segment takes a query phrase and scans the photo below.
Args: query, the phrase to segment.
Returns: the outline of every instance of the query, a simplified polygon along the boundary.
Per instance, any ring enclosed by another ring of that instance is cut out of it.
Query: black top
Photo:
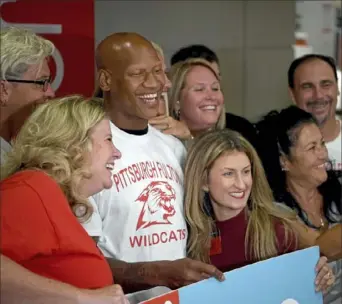
[[[253,124],[246,119],[240,116],[235,115],[231,113],[226,113],[226,128],[239,132],[242,136],[250,142],[257,151],[259,151],[258,144],[258,140],[257,133],[256,129]]]

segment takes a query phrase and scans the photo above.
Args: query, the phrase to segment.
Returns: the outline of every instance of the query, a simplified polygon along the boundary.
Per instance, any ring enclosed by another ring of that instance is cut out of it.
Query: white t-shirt
[[[342,124],[341,120],[337,120],[340,125],[340,132],[336,139],[332,141],[326,143],[326,147],[327,147],[330,160],[332,161],[333,169],[341,171],[342,169],[342,154],[341,156],[342,150]]]
[[[183,183],[183,164],[185,160],[186,152],[185,148],[179,140],[172,136],[164,134],[150,126],[146,135],[132,135],[121,130],[111,123],[114,144],[122,152],[122,158],[116,161],[113,173],[113,185],[111,189],[105,190],[93,196],[91,201],[94,205],[95,211],[89,221],[83,226],[91,236],[99,236],[98,246],[106,257],[110,257],[129,262],[134,262],[181,259],[186,256],[187,229],[183,211],[184,194]]]
[[[9,143],[1,137],[0,138],[0,145],[1,155],[0,161],[1,161],[0,165],[3,165],[5,163],[6,155],[7,153],[11,151],[12,147],[11,147],[10,143]]]

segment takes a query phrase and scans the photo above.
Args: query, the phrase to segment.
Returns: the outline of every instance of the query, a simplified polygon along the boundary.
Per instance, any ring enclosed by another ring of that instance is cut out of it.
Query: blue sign
[[[319,249],[317,246],[283,255],[250,265],[225,273],[226,280],[223,283],[211,278],[179,289],[157,298],[144,302],[151,304],[229,304],[323,304],[323,297],[321,292],[316,292],[314,283],[316,275],[315,267],[319,259]]]

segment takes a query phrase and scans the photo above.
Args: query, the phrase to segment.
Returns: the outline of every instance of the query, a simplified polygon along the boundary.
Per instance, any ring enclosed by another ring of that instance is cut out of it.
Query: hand
[[[185,122],[176,120],[170,116],[158,116],[150,120],[149,119],[149,124],[161,131],[165,134],[172,135],[180,139],[184,140],[189,139],[191,138],[191,134]]]
[[[170,288],[177,288],[191,284],[208,278],[213,277],[220,281],[224,281],[224,274],[212,265],[206,264],[202,262],[194,260],[187,258],[171,261],[167,261],[162,267],[163,276],[166,282],[166,286]]]
[[[78,303],[81,304],[129,304],[129,302],[125,296],[122,289],[120,285],[115,284],[110,286],[94,290],[86,290],[81,292]]]
[[[316,287],[316,291],[322,291],[324,294],[328,292],[331,287],[335,282],[335,277],[332,269],[327,262],[327,258],[322,256],[319,260],[315,270],[316,270],[317,273],[315,283]]]

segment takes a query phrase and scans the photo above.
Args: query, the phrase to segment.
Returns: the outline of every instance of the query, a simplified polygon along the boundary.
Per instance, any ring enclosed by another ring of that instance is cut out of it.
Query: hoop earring
[[[180,120],[180,109],[176,110],[174,110],[174,113],[176,120]]]

